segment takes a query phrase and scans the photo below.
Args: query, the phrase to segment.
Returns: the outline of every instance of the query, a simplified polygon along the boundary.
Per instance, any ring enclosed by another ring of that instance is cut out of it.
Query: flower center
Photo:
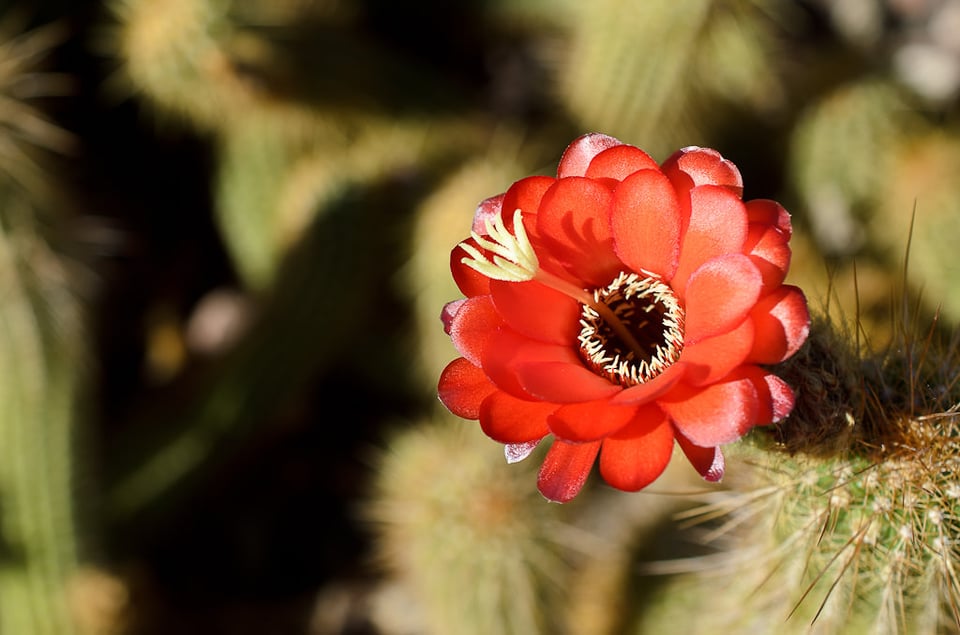
[[[671,288],[654,275],[621,272],[607,287],[593,290],[593,298],[596,304],[606,306],[633,338],[632,342],[626,341],[601,313],[586,303],[581,309],[580,354],[587,365],[595,372],[620,385],[631,386],[643,383],[657,376],[678,359],[683,347],[684,313]]]

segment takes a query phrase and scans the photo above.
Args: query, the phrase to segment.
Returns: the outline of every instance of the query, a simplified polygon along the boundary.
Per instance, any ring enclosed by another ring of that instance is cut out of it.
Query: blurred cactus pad
[[[944,633],[960,631],[960,445],[960,260],[960,56],[957,0],[661,0],[406,2],[379,0],[49,0],[0,6],[0,577],[0,635],[380,634],[385,635],[608,635],[658,633]],[[550,174],[570,140],[595,130],[644,149],[659,161],[689,144],[716,148],[741,169],[746,199],[775,198],[793,214],[791,283],[803,287],[815,318],[810,342],[778,371],[798,393],[794,414],[728,448],[725,482],[706,484],[680,460],[643,493],[615,492],[596,479],[569,505],[548,504],[536,491],[535,457],[511,466],[475,423],[451,417],[436,400],[437,374],[456,354],[438,319],[444,303],[462,296],[449,275],[450,249],[468,236],[476,204],[529,174]]]

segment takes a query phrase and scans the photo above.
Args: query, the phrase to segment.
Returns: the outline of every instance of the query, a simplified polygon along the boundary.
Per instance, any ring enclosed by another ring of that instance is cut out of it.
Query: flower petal
[[[600,448],[601,442],[578,444],[570,443],[557,439],[553,443],[547,453],[538,476],[538,489],[547,499],[555,502],[564,503],[574,498],[582,488],[591,470],[597,454]]]
[[[450,322],[448,333],[452,342],[460,354],[476,366],[481,366],[481,360],[483,351],[492,334],[503,324],[503,320],[497,311],[490,296],[481,296],[472,298],[468,298],[462,302]]]
[[[516,371],[519,382],[525,391],[536,398],[563,404],[597,400],[611,397],[622,390],[619,386],[612,384],[606,379],[595,374],[578,363],[573,363],[566,361],[545,361],[517,364]]]
[[[682,239],[678,268],[671,282],[671,286],[682,296],[689,276],[704,263],[717,256],[741,252],[748,233],[747,213],[742,201],[727,189],[715,186],[697,186],[690,191],[690,216],[686,231]]]
[[[788,416],[793,408],[795,399],[793,391],[780,377],[758,366],[746,366],[739,372],[753,382],[758,394],[758,408],[754,425],[765,425],[779,422]]]
[[[496,387],[492,384],[483,371],[463,358],[456,358],[445,367],[440,376],[438,387],[438,396],[443,405],[454,414],[465,419],[478,419],[481,405],[484,400],[496,391]]]
[[[634,172],[645,169],[659,170],[659,166],[653,158],[645,152],[636,147],[628,145],[618,145],[602,151],[592,159],[584,175],[589,178],[610,178],[621,181]]]
[[[731,161],[724,159],[720,153],[713,149],[690,146],[676,152],[663,163],[662,171],[674,182],[678,190],[687,189],[700,185],[717,185],[727,188],[738,197],[742,195],[743,189],[742,177],[738,169]]]
[[[786,284],[774,292],[760,299],[750,314],[755,326],[756,333],[753,348],[747,360],[762,364],[771,364],[778,363],[792,356],[806,340],[810,329],[810,319],[807,304],[803,293],[799,288]]]
[[[678,360],[657,376],[643,383],[627,388],[612,398],[611,402],[615,404],[632,404],[636,405],[653,401],[668,391],[684,377],[687,367],[683,361]]]
[[[762,293],[768,293],[780,285],[784,281],[791,259],[791,250],[787,242],[789,237],[778,228],[755,223],[751,223],[744,249],[759,270],[763,280],[763,288]]]
[[[693,386],[702,386],[720,380],[745,361],[752,348],[754,340],[754,330],[753,321],[749,318],[743,320],[740,325],[728,332],[715,337],[707,338],[683,348],[680,360],[689,366],[684,380]]]
[[[557,180],[547,176],[532,176],[521,179],[510,186],[503,196],[502,206],[506,213],[507,219],[512,219],[513,212],[517,209],[521,210],[525,218],[532,219],[538,212],[543,195]],[[532,229],[533,223],[528,229]]]
[[[727,332],[738,326],[757,302],[762,282],[761,275],[749,258],[741,254],[731,254],[712,259],[693,272],[687,285],[685,296],[685,343],[693,344],[701,340]]]
[[[718,482],[722,479],[725,469],[725,462],[720,447],[701,447],[693,444],[681,434],[677,433],[676,438],[678,444],[690,463],[707,482]]]
[[[443,325],[444,332],[448,335],[450,335],[453,318],[466,301],[466,297],[446,303],[442,309],[440,318]]]
[[[668,282],[673,278],[678,263],[681,220],[680,207],[672,185],[663,174],[655,170],[641,170],[627,177],[614,191],[610,219],[616,254],[631,270],[638,272],[642,270],[657,274]]]
[[[581,177],[571,177],[557,181],[544,195],[536,221],[537,231],[542,242],[556,259],[564,263],[568,272],[585,287],[597,287],[605,285],[623,267],[613,252],[608,216],[612,191],[600,181]]]
[[[533,441],[511,444],[505,444],[504,450],[505,458],[508,464],[518,463],[526,459],[538,446],[542,439],[533,440]]]
[[[580,365],[579,357],[569,345],[564,346],[532,340],[518,333],[506,325],[491,335],[484,349],[481,361],[483,370],[497,387],[521,399],[539,398],[526,390],[518,377],[518,367],[524,364],[541,362],[559,362],[569,365]]]
[[[562,178],[570,176],[584,176],[592,159],[602,151],[615,146],[624,145],[619,139],[600,133],[588,133],[574,140],[566,149],[562,156],[558,166],[558,177]]]
[[[518,282],[509,282],[494,280],[491,284],[491,293],[496,310],[506,323],[521,334],[536,340],[558,344],[569,344],[575,341],[580,328],[579,319],[582,305],[569,297],[536,281]]]
[[[637,491],[647,486],[661,475],[669,463],[673,452],[674,432],[669,420],[661,410],[653,405],[642,406],[630,423],[617,433],[603,441],[599,464],[601,474],[606,482],[612,486],[625,491]]]
[[[511,396],[501,391],[496,391],[489,395],[482,403],[479,409],[479,418],[481,427],[485,434],[495,441],[507,444],[525,443],[543,438],[548,433],[547,418],[557,409],[557,405],[543,402],[522,400]]]
[[[637,407],[633,405],[620,406],[611,404],[608,398],[594,401],[564,405],[557,409],[547,421],[551,431],[557,438],[575,442],[594,441],[614,433],[628,423],[637,412]]]
[[[745,377],[738,377],[701,388],[684,385],[678,387],[657,401],[673,421],[678,431],[694,444],[703,447],[711,447],[736,441],[754,425],[758,408],[758,395],[752,379]]]
[[[761,224],[765,226],[775,227],[788,238],[792,235],[791,217],[788,211],[775,201],[767,199],[753,199],[745,203],[748,214],[749,220],[751,224]]]

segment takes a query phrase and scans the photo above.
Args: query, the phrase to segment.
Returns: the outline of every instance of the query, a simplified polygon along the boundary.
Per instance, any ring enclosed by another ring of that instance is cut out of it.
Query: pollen
[[[581,310],[579,342],[581,358],[593,371],[615,383],[628,387],[650,381],[678,360],[683,347],[684,311],[672,289],[655,275],[620,272],[608,286],[593,290],[593,304],[607,307],[632,337],[632,342],[625,342],[618,330],[594,307],[584,304]]]

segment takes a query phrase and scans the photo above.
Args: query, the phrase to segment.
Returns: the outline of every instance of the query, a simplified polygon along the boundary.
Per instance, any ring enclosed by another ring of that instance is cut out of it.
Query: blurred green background
[[[803,287],[815,311],[828,304],[859,320],[878,346],[888,334],[891,288],[901,281],[909,241],[907,279],[920,311],[950,325],[960,319],[960,267],[954,253],[960,236],[960,2],[952,0],[661,0],[402,2],[379,0],[51,0],[0,5],[0,634],[448,634],[657,632],[644,619],[659,577],[639,576],[636,562],[690,552],[669,519],[705,489],[678,465],[646,494],[621,494],[595,482],[569,506],[549,505],[535,493],[535,459],[511,467],[475,424],[447,416],[435,401],[435,377],[456,354],[440,327],[439,310],[459,294],[449,277],[448,251],[467,235],[475,204],[530,173],[552,173],[566,144],[586,131],[605,132],[663,159],[686,144],[716,147],[744,174],[745,198],[776,198],[795,214],[794,263],[790,281]]]

